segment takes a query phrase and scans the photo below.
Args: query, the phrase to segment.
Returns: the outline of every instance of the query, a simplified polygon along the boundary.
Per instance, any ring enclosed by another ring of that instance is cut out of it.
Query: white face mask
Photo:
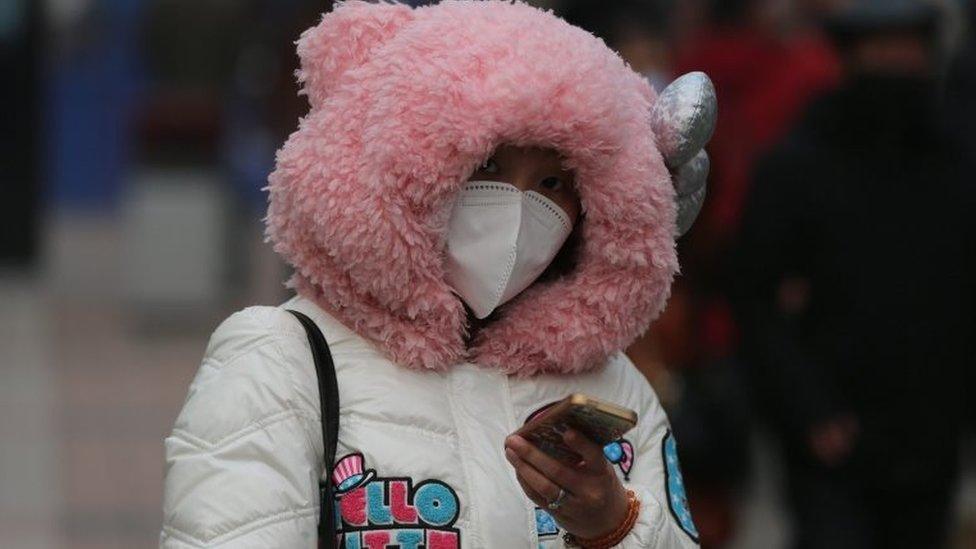
[[[468,305],[479,319],[487,317],[497,307],[513,298],[532,283],[552,261],[571,232],[572,226],[568,215],[551,200],[533,191],[523,192],[511,184],[491,181],[471,181],[463,187],[453,210],[449,225],[445,266],[446,280]]]

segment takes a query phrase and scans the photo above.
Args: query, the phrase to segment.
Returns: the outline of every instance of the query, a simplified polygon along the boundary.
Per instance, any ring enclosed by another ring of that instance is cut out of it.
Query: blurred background
[[[553,0],[539,3],[603,38],[659,90],[684,71],[705,70],[715,82],[720,106],[718,128],[709,148],[713,166],[705,208],[694,228],[678,243],[683,269],[665,315],[628,352],[662,396],[677,434],[691,506],[705,548],[976,547],[976,447],[973,443],[976,324],[976,89],[975,1],[951,0]],[[127,548],[156,546],[161,517],[163,438],[168,434],[213,327],[226,315],[248,304],[279,304],[287,271],[263,242],[264,187],[276,150],[308,108],[295,83],[294,39],[331,7],[325,0],[0,0],[0,96],[6,109],[0,123],[0,548]]]

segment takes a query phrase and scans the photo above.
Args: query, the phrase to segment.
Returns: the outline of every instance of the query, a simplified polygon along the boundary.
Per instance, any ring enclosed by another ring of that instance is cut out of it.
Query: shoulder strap
[[[339,421],[339,393],[334,363],[326,340],[314,321],[306,315],[294,310],[289,310],[303,326],[306,332],[314,361],[318,383],[320,399],[322,433],[324,449],[324,460],[326,472],[324,481],[320,478],[320,513],[318,529],[319,547],[334,548],[336,543],[336,531],[334,507],[334,489],[332,477],[332,469],[335,459]]]

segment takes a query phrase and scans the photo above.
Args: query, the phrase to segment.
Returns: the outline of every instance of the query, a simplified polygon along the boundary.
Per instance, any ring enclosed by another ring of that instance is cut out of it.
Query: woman
[[[303,547],[316,544],[318,475],[325,474],[317,382],[305,333],[288,308],[307,314],[325,334],[334,360],[340,394],[339,459],[328,467],[337,486],[338,539],[341,547],[559,547],[568,541],[588,546],[683,547],[696,545],[667,420],[648,384],[620,351],[661,311],[677,266],[673,238],[701,204],[704,171],[698,152],[710,132],[709,87],[698,82],[695,98],[660,96],[598,39],[544,11],[518,3],[449,1],[416,10],[400,4],[344,2],[299,40],[300,78],[312,109],[279,153],[271,180],[268,234],[276,249],[296,270],[290,284],[298,295],[279,307],[252,307],[231,316],[216,330],[173,433],[168,439],[163,546]],[[577,391],[637,410],[638,426],[603,449],[571,430],[563,437],[584,459],[574,466],[561,465],[512,432],[539,410]],[[665,160],[678,171],[678,206]]]

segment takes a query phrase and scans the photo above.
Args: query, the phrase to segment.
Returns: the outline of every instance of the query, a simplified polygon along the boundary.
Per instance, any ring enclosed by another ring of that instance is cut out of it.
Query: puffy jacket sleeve
[[[684,496],[684,490],[677,459],[677,446],[671,433],[668,419],[656,396],[646,379],[624,355],[620,354],[615,359],[625,363],[621,369],[627,373],[623,377],[625,385],[621,390],[625,392],[637,392],[637,400],[642,403],[638,411],[639,425],[625,438],[634,437],[634,461],[626,486],[635,491],[641,502],[641,510],[637,522],[631,531],[618,547],[625,549],[652,548],[657,549],[690,548],[698,547],[697,536]]]
[[[253,307],[230,316],[214,333],[171,434],[165,441],[164,521],[159,546],[166,548],[203,547],[315,547],[318,512],[317,482],[323,459],[317,386],[310,350],[300,325],[284,310],[268,307]]]

